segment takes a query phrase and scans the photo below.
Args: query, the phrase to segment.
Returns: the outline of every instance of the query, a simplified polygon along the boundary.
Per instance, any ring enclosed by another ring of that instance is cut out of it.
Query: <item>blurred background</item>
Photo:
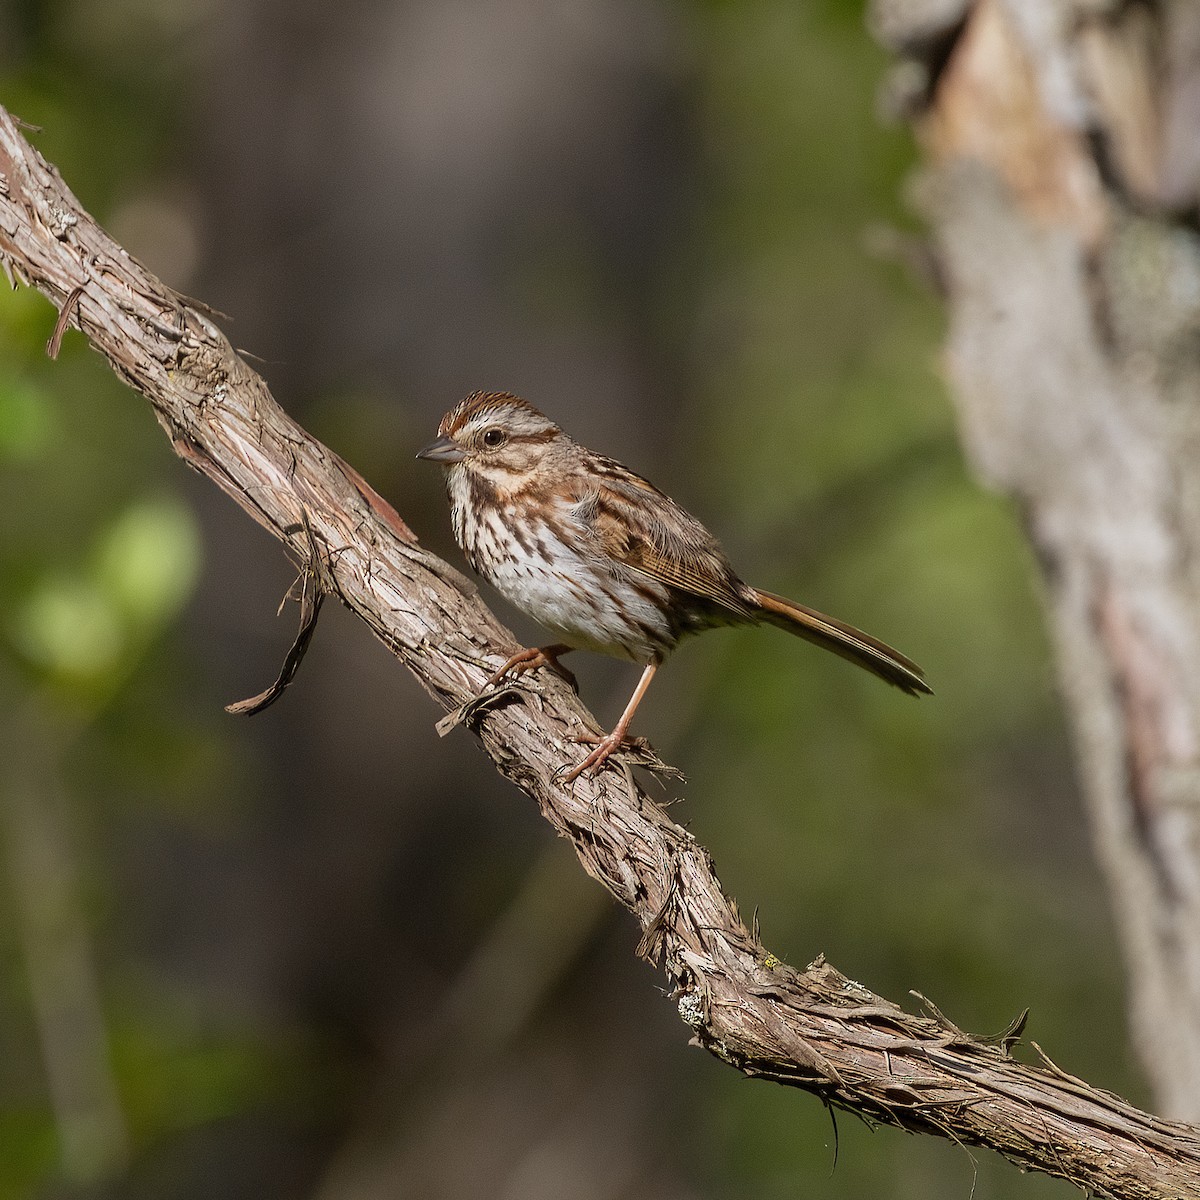
[[[650,476],[713,527],[745,577],[859,624],[920,661],[938,693],[920,704],[773,630],[715,633],[685,646],[659,678],[637,725],[690,779],[666,792],[774,953],[800,967],[823,951],[839,969],[901,1003],[917,989],[967,1030],[996,1033],[1028,1005],[1030,1035],[1068,1071],[1147,1103],[1126,1043],[1118,953],[1077,798],[1029,561],[1013,512],[967,479],[937,365],[941,318],[936,296],[884,251],[916,234],[903,199],[914,156],[906,132],[880,123],[874,101],[884,65],[857,0],[199,0],[0,0],[0,103],[41,129],[32,138],[102,224],[168,283],[219,308],[286,408],[386,494],[427,544],[457,563],[438,471],[412,460],[446,408],[475,388],[520,391],[583,441]],[[506,1198],[1069,1197],[1069,1185],[1028,1177],[987,1154],[830,1117],[814,1097],[743,1079],[697,1050],[636,948],[638,932],[461,730],[439,741],[435,706],[357,622],[330,607],[298,679],[281,703],[251,721],[221,711],[272,680],[294,629],[294,609],[274,614],[295,573],[277,544],[174,458],[146,406],[71,332],[56,364],[44,358],[54,310],[25,289],[0,299],[0,1197]],[[582,656],[571,664],[602,721],[616,718],[637,672]],[[520,637],[537,632],[496,601]]]

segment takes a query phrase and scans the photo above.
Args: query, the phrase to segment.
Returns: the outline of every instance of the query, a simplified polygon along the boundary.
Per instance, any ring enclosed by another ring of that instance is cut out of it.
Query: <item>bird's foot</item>
[[[596,772],[613,753],[619,749],[632,750],[639,753],[654,755],[648,741],[643,737],[627,737],[616,731],[606,735],[602,735],[587,731],[572,736],[571,741],[592,745],[593,749],[584,759],[567,774],[562,776],[562,782],[568,785],[584,774]]]
[[[459,724],[469,723],[476,714],[497,703],[512,689],[498,687],[507,677],[519,675],[542,666],[547,666],[558,673],[577,693],[578,689],[574,675],[558,661],[558,657],[572,648],[564,644],[554,644],[549,646],[524,649],[511,656],[501,668],[489,678],[480,693],[445,717],[435,726],[440,736],[444,736]]]
[[[571,647],[564,644],[555,644],[550,646],[526,648],[513,655],[487,682],[486,688],[496,687],[506,676],[516,676],[543,666],[547,666],[558,674],[577,692],[578,687],[575,675],[558,660],[560,656],[570,651]]]

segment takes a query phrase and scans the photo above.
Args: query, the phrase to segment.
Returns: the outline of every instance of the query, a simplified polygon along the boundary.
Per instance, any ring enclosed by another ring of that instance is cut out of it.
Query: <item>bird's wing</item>
[[[614,461],[595,456],[595,484],[576,503],[575,512],[603,554],[633,570],[680,591],[714,602],[737,616],[750,618],[752,610],[741,593],[745,589],[715,538],[694,517],[649,482]]]

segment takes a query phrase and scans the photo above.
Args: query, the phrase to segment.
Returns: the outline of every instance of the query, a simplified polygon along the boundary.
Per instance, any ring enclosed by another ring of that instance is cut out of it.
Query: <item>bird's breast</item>
[[[467,491],[456,497],[454,484],[450,487],[456,537],[473,568],[513,604],[570,645],[640,662],[660,659],[673,647],[678,635],[666,613],[667,590],[651,581],[631,580],[628,572],[596,551],[589,534],[568,506],[545,498],[531,502],[515,496],[478,505]]]

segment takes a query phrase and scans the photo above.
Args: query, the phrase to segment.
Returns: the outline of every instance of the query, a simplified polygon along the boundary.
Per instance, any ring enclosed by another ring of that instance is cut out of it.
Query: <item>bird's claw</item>
[[[591,773],[598,771],[611,754],[624,744],[623,739],[610,734],[602,737],[575,738],[571,740],[591,742],[595,739],[594,749],[566,775],[561,780],[564,785],[569,785],[586,772]]]
[[[570,647],[562,645],[543,647],[533,647],[520,650],[509,658],[490,678],[487,682],[486,688],[493,688],[508,676],[516,676],[543,666],[549,667],[569,684],[574,691],[578,694],[578,685],[575,675],[561,663],[559,656],[569,651]]]
[[[618,750],[632,751],[640,765],[649,765],[645,760],[651,760],[654,764],[659,761],[647,739],[641,736],[631,737],[618,735],[614,733],[603,735],[587,730],[571,736],[571,741],[594,746],[592,750],[575,768],[570,768],[565,764],[555,772],[555,778],[565,785],[573,783],[580,775],[597,773],[608,758]]]

